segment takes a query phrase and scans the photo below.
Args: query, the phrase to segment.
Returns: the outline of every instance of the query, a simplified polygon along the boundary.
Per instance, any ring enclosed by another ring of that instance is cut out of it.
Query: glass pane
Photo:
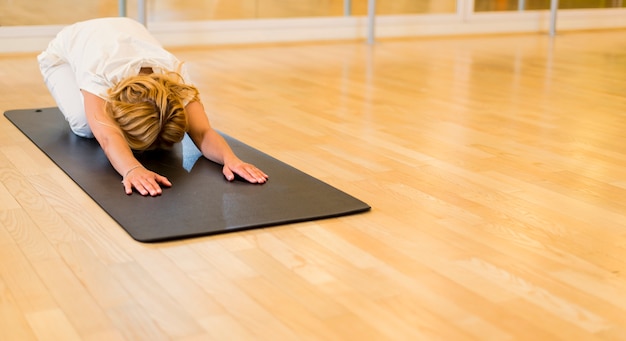
[[[551,0],[475,0],[475,12],[492,11],[511,11],[523,9],[528,10],[545,10],[550,8]],[[564,9],[602,8],[615,8],[626,7],[626,1],[622,0],[559,0],[559,8]]]
[[[0,26],[29,25],[61,25],[94,18],[108,16],[118,16],[117,0],[47,0],[43,1],[39,0],[0,0]]]
[[[339,16],[344,16],[345,0],[145,0],[148,21],[153,22],[216,20],[270,18],[285,18]],[[93,18],[118,15],[118,0],[0,0],[0,25],[47,25],[68,24]],[[456,0],[377,0],[376,14],[384,15],[442,13],[456,13]],[[368,0],[351,0],[351,15],[367,15]],[[127,0],[127,16],[137,17],[137,8],[139,0]]]
[[[343,14],[344,0],[257,0],[258,6],[257,18],[283,18],[306,17],[337,16],[342,16]]]
[[[521,5],[518,0],[475,0],[474,5],[474,9],[476,12],[493,11],[503,11],[518,10]]]
[[[237,19],[317,17],[330,16],[344,16],[344,0],[205,0],[150,0],[148,7],[148,17],[150,21],[210,20]],[[432,13],[456,13],[456,0],[377,0],[377,14],[382,15]],[[351,0],[351,15],[367,15],[368,0]]]
[[[594,8],[605,8],[626,7],[622,0],[559,0],[559,9],[571,9]],[[539,9],[549,9],[551,0],[526,0],[527,4],[526,8],[530,10]]]
[[[343,0],[225,0],[151,0],[148,4],[148,17],[150,21],[220,20],[237,19],[272,18],[286,18],[328,16],[338,16],[343,15]]]
[[[338,16],[344,16],[344,0],[146,0],[148,21],[182,21],[272,18],[284,18]],[[54,25],[67,24],[92,18],[118,15],[118,0],[0,0],[0,26],[23,25]],[[377,14],[382,15],[443,13],[455,13],[457,0],[377,0]],[[550,0],[474,0],[475,11],[512,11],[522,8],[528,10],[549,9]],[[560,9],[578,8],[609,8],[626,7],[626,0],[560,0]],[[351,14],[359,16],[367,15],[368,0],[351,0]],[[137,8],[138,0],[127,0],[127,14],[132,17],[137,17]]]
[[[456,0],[376,0],[376,13],[380,15],[416,14],[437,13],[456,13]],[[352,0],[352,13],[355,15],[366,15],[367,13],[368,0]]]
[[[147,17],[149,21],[165,22],[170,21],[191,21],[214,20],[243,19],[255,19],[258,15],[258,6],[257,2],[263,0],[147,0]]]

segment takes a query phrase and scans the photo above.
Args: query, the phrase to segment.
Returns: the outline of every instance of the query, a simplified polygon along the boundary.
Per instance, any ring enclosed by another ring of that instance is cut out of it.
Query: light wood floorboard
[[[0,118],[0,340],[572,340],[626,340],[626,30],[562,33],[553,40],[542,34],[381,41],[372,47],[358,42],[232,47],[197,47],[172,50],[189,65],[214,127],[371,204],[371,213],[159,244],[142,244],[135,241],[4,117]],[[0,56],[0,111],[55,105],[42,81],[33,54]]]

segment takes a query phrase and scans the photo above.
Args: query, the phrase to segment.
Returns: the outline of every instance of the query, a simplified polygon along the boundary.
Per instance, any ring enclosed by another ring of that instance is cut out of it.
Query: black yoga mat
[[[164,189],[162,195],[157,197],[144,197],[137,193],[126,195],[123,190],[120,176],[112,167],[95,139],[79,138],[72,133],[58,108],[5,111],[5,116],[66,173],[138,242],[154,242],[208,235],[340,216],[366,211],[371,208],[361,201],[233,138],[222,134],[235,152],[241,159],[254,164],[271,176],[269,181],[262,185],[249,184],[240,178],[230,183],[222,176],[221,166],[204,158],[188,137],[169,151],[146,152],[137,155],[140,162],[149,169],[168,177],[174,186]]]

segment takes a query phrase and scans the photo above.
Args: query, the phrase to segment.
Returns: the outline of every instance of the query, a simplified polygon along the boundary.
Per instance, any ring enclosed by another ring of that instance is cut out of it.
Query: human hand
[[[239,175],[246,180],[251,183],[256,183],[260,184],[265,183],[268,179],[268,175],[263,172],[255,166],[251,164],[243,162],[241,160],[237,160],[233,162],[226,163],[223,168],[223,173],[228,181],[233,181],[235,178],[235,174]]]
[[[162,192],[161,185],[168,187],[170,187],[171,183],[167,178],[149,170],[140,165],[128,171],[122,181],[126,194],[128,195],[132,194],[133,188],[137,190],[141,195],[159,196]]]

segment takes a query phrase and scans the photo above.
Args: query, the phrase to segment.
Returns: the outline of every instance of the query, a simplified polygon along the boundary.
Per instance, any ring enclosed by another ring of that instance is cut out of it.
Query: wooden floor
[[[131,239],[125,232],[4,117],[0,117],[0,340],[531,340],[626,340],[626,31],[562,33],[553,42],[545,35],[493,36],[382,41],[372,48],[361,42],[297,45],[178,49],[173,51],[189,64],[215,127],[369,203],[373,208],[370,213],[168,243],[142,244]],[[0,110],[54,106],[38,72],[35,55],[0,56]]]

